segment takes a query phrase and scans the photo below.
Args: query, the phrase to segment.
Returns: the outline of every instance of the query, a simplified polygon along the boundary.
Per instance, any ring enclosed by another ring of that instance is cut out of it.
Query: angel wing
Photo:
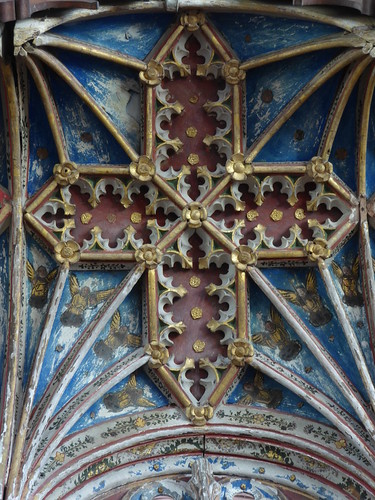
[[[33,281],[35,277],[35,272],[33,267],[31,263],[27,260],[26,264],[27,270],[27,275],[30,281]]]
[[[281,315],[279,313],[275,308],[275,307],[271,305],[270,310],[270,315],[272,322],[278,326],[284,327],[282,326],[284,326]]]
[[[53,269],[49,274],[48,273],[47,280],[49,284],[56,276],[58,271],[58,268]]]
[[[352,266],[352,271],[353,275],[357,280],[359,273],[359,254],[355,259]]]
[[[132,334],[128,334],[126,338],[126,344],[132,347],[139,347],[141,344],[141,338],[136,335]]]
[[[334,261],[331,262],[333,263],[331,263],[334,274],[339,278],[337,279],[341,279],[343,275],[343,272],[340,266]]]
[[[288,341],[290,337],[285,327],[281,316],[277,310],[271,305],[270,310],[270,314],[272,322],[276,325],[276,331],[274,335],[272,335],[275,345],[278,345],[280,342],[284,344],[284,343]]]
[[[278,289],[279,293],[287,300],[296,305],[300,305],[300,301],[298,298],[296,293],[291,291]]]
[[[77,278],[74,274],[73,274],[69,276],[69,284],[71,295],[73,296],[79,293],[80,289],[80,287]]]
[[[254,379],[254,386],[258,389],[260,390],[263,389],[264,383],[264,377],[262,372],[258,371],[257,370]]]
[[[106,300],[110,296],[111,296],[114,290],[115,289],[111,289],[107,290],[104,290],[96,292],[91,292],[89,298],[89,306],[93,307]]]
[[[252,340],[254,344],[262,345],[267,347],[274,348],[277,346],[277,345],[272,338],[268,333],[258,332],[253,335],[252,336]]]
[[[312,293],[316,293],[317,291],[317,283],[316,276],[313,270],[311,269],[308,274],[307,276],[306,283],[306,290]]]
[[[136,388],[137,385],[135,376],[136,375],[132,374],[127,385],[132,388]]]
[[[144,407],[152,407],[156,406],[155,404],[144,397],[139,397],[137,401],[138,404]]]
[[[121,325],[121,319],[120,314],[118,310],[117,309],[112,318],[110,326],[110,331],[118,331]]]

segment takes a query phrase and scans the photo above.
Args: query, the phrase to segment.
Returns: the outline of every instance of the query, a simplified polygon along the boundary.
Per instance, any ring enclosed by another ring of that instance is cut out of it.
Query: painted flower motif
[[[205,24],[205,17],[203,13],[202,12],[198,12],[192,11],[193,12],[184,13],[181,15],[180,20],[181,25],[185,27],[189,32],[193,32],[197,30],[204,24]]]
[[[197,228],[201,227],[203,222],[207,217],[207,212],[206,208],[201,205],[201,204],[197,202],[193,202],[184,208],[182,214],[182,218],[188,222],[189,227],[193,228]]]
[[[246,271],[247,266],[256,264],[257,258],[257,254],[249,247],[245,245],[241,245],[233,251],[231,255],[231,259],[233,263],[238,269],[242,271]]]
[[[241,367],[250,362],[254,354],[253,346],[246,340],[242,339],[235,339],[232,343],[228,345],[228,357],[232,362],[235,366],[239,366]]]
[[[237,153],[232,156],[232,158],[226,162],[226,170],[228,174],[230,174],[231,178],[235,181],[242,181],[246,179],[248,175],[251,175],[253,170],[251,164],[244,163],[244,155],[240,153]]]
[[[244,79],[246,74],[244,70],[240,69],[240,62],[236,59],[231,59],[225,63],[222,68],[222,75],[226,82],[233,85],[237,84]]]
[[[137,418],[134,423],[135,423],[136,427],[138,428],[142,428],[146,425],[146,421],[142,418],[141,417],[137,417]]]
[[[335,444],[336,448],[339,449],[345,448],[347,445],[346,441],[345,439],[341,439],[335,442]]]
[[[307,175],[313,178],[316,182],[321,183],[327,182],[331,176],[333,169],[333,165],[328,161],[318,156],[315,156],[308,162],[307,167]]]
[[[141,263],[145,263],[145,264],[148,269],[152,269],[156,268],[161,261],[162,256],[162,252],[158,248],[153,245],[149,244],[145,244],[135,251],[135,258],[137,262]]]
[[[209,405],[201,407],[198,407],[191,405],[186,408],[186,415],[191,421],[195,425],[200,426],[204,426],[208,420],[212,418],[213,414],[213,408]]]
[[[264,416],[259,414],[255,414],[252,419],[253,423],[260,424],[264,422],[265,418]]]
[[[147,65],[147,67],[144,71],[140,71],[139,75],[142,82],[146,84],[151,86],[155,86],[160,84],[164,74],[163,66],[155,60],[150,60]]]
[[[150,158],[144,155],[140,156],[137,162],[131,162],[130,167],[130,173],[132,177],[141,181],[146,182],[151,180],[155,174],[155,166]]]
[[[60,263],[68,263],[73,264],[78,262],[80,258],[80,247],[78,243],[73,240],[70,240],[65,242],[60,242],[54,247],[55,255],[56,260]]]
[[[147,345],[145,347],[145,353],[150,355],[149,364],[150,367],[155,369],[159,368],[166,363],[169,357],[168,351],[164,345],[156,341],[152,341]]]
[[[78,180],[79,176],[79,172],[75,163],[71,162],[66,162],[64,163],[55,165],[53,171],[54,176],[57,183],[62,186],[66,186],[74,184]]]
[[[326,259],[330,256],[331,252],[329,248],[326,240],[322,238],[317,238],[313,241],[308,242],[305,248],[305,252],[309,260],[316,263],[319,259]]]

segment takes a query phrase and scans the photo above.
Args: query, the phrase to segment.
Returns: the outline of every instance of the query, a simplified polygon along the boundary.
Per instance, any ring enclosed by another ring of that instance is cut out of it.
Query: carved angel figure
[[[247,395],[241,398],[239,402],[242,404],[246,404],[257,403],[264,405],[270,408],[275,408],[281,404],[282,398],[282,391],[277,389],[270,389],[268,390],[264,388],[264,376],[262,372],[256,371],[253,382],[248,382],[244,384],[243,388]]]
[[[156,405],[154,403],[143,396],[143,390],[137,386],[136,378],[134,374],[132,374],[128,382],[123,389],[117,392],[109,393],[103,397],[103,402],[107,409],[114,412],[118,412],[129,406],[133,406],[152,407]]]
[[[121,346],[139,347],[141,344],[141,338],[135,334],[129,333],[128,329],[125,325],[121,325],[121,319],[119,311],[116,311],[112,318],[108,335],[104,340],[99,340],[94,346],[94,351],[96,355],[106,361],[112,358],[115,350]]]
[[[317,291],[317,283],[316,276],[313,270],[310,270],[307,276],[306,285],[301,285],[295,288],[295,292],[286,290],[279,290],[280,294],[289,301],[305,310],[309,315],[309,322],[316,327],[322,326],[328,323],[332,318],[331,312],[324,306],[320,297]]]
[[[291,339],[285,328],[281,316],[271,304],[270,311],[270,319],[264,323],[264,331],[256,333],[252,336],[253,343],[269,347],[269,348],[274,349],[278,348],[279,352],[280,358],[286,361],[289,361],[295,358],[301,350],[301,344],[296,340]]]
[[[352,307],[361,307],[363,304],[363,298],[361,293],[358,289],[359,265],[359,256],[353,261],[352,267],[344,266],[341,268],[334,260],[332,263],[332,268],[340,283],[340,285],[344,294],[343,299],[344,303]]]
[[[99,304],[99,303],[104,301],[113,293],[114,289],[105,290],[96,292],[91,292],[89,287],[85,286],[81,288],[75,275],[70,275],[69,281],[70,292],[72,297],[71,302],[67,305],[67,309],[61,314],[61,324],[68,326],[79,326],[83,323],[85,310],[88,308],[93,308]]]
[[[41,308],[47,303],[49,286],[57,274],[58,270],[57,268],[53,269],[50,273],[47,273],[47,269],[43,266],[39,266],[35,271],[32,265],[28,260],[26,263],[27,271],[27,275],[32,284],[31,294],[29,300],[30,307]]]

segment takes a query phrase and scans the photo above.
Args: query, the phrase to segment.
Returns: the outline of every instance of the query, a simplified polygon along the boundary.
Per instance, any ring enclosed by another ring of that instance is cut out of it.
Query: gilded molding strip
[[[368,131],[370,113],[375,83],[375,66],[373,62],[372,68],[366,83],[363,100],[360,107],[360,117],[359,130],[357,142],[357,158],[358,180],[358,195],[362,195],[366,196],[366,171],[367,153]]]
[[[22,175],[20,154],[21,150],[19,128],[19,121],[18,104],[12,67],[6,64],[0,58],[0,68],[2,84],[2,93],[3,103],[6,103],[7,131],[9,143],[9,162],[13,174],[11,182],[12,195],[13,199],[12,224],[10,234],[10,243],[11,258],[9,262],[10,279],[9,316],[8,320],[9,328],[7,336],[4,331],[4,339],[7,344],[6,355],[2,374],[3,380],[3,391],[0,409],[1,413],[0,444],[0,496],[3,496],[4,487],[6,484],[9,471],[15,429],[17,405],[17,387],[19,383],[20,344],[22,340],[21,323],[23,268],[24,234],[22,219]]]
[[[59,445],[62,439],[91,406],[103,396],[106,392],[147,363],[149,356],[144,354],[143,348],[139,348],[117,362],[95,378],[78,393],[65,404],[49,421],[47,431],[39,438],[47,441],[37,462],[31,472],[31,477],[22,494],[27,495],[30,486],[36,481],[40,471],[48,460],[53,452]],[[75,404],[78,400],[79,405]]]
[[[235,84],[233,87],[232,95],[233,117],[233,132],[232,130],[233,138],[233,154],[242,153],[242,135],[241,116],[240,112],[241,102],[241,90],[239,84]]]
[[[2,232],[4,228],[5,230],[5,228],[9,222],[9,220],[7,220],[9,216],[12,212],[12,207],[8,202],[1,207],[0,218],[0,235]]]
[[[230,184],[231,180],[231,177],[228,173],[227,175],[223,177],[219,183],[214,187],[202,201],[202,206],[206,207],[211,204],[211,202],[215,200],[219,195],[222,191],[224,191],[226,187]]]
[[[252,366],[273,379],[303,399],[320,413],[324,415],[327,419],[345,435],[348,440],[358,447],[370,462],[374,463],[374,451],[365,440],[359,431],[358,425],[351,416],[336,406],[335,402],[326,396],[315,387],[309,384],[295,373],[283,367],[269,357],[257,352],[252,362]],[[346,418],[338,418],[337,415],[345,413]]]
[[[228,386],[233,382],[239,371],[239,367],[235,366],[236,365],[231,364],[227,369],[221,379],[221,383],[209,398],[208,400],[208,404],[215,408],[220,402],[226,394]]]
[[[351,351],[359,373],[370,400],[373,409],[375,409],[375,388],[367,366],[366,360],[363,354],[361,346],[348,318],[340,297],[338,293],[330,272],[322,258],[318,260],[318,265],[320,273],[324,282],[327,293],[333,305]]]
[[[130,175],[130,171],[129,166],[117,165],[109,165],[111,166],[97,164],[99,165],[76,164],[78,171],[82,175],[115,175],[117,176]]]
[[[245,155],[246,162],[252,162],[261,150],[276,133],[281,127],[309,97],[321,87],[325,82],[331,78],[342,69],[363,55],[362,51],[358,49],[353,49],[341,54],[331,61],[304,86],[297,94],[281,111],[262,133],[254,142]]]
[[[163,381],[169,391],[173,394],[176,399],[178,398],[178,404],[182,406],[183,408],[187,408],[191,403],[188,397],[187,397],[174,377],[165,366],[161,366],[161,367],[157,369],[158,375]]]
[[[248,306],[247,295],[247,279],[246,272],[238,270],[236,272],[236,281],[237,303],[237,314],[236,318],[237,330],[237,337],[243,339],[250,337],[247,334],[248,327],[247,322],[247,310]]]
[[[187,201],[173,188],[162,178],[157,174],[156,173],[152,180],[155,185],[166,194],[171,201],[173,201],[178,208],[182,209],[187,205]]]
[[[263,250],[261,249],[257,251],[258,260],[269,259],[280,259],[284,258],[286,259],[305,258],[306,256],[304,249],[296,249],[274,250]]]
[[[25,217],[31,212],[35,210],[44,200],[45,198],[50,196],[58,187],[58,185],[52,176],[49,185],[39,192],[30,204],[30,201],[27,207]]]
[[[39,440],[39,436],[45,431],[48,421],[53,414],[62,394],[74,376],[80,364],[102,330],[110,319],[114,312],[130,293],[141,277],[144,271],[144,264],[139,264],[132,269],[126,276],[117,288],[113,296],[108,299],[82,333],[71,350],[61,363],[59,371],[55,373],[42,398],[35,409],[30,426],[32,432],[28,439],[25,453],[28,458],[24,466],[22,474],[25,482],[38,457],[37,451]]]
[[[46,241],[50,244],[52,248],[60,241],[44,228],[34,216],[28,213],[25,213],[24,216],[25,221],[36,231],[41,234]]]
[[[343,226],[332,234],[327,243],[327,248],[331,249],[332,248],[336,247],[338,243],[342,239],[352,231],[354,230],[358,223],[358,217],[355,217],[353,222],[351,221],[346,222]]]
[[[169,51],[172,46],[177,39],[184,30],[184,28],[182,25],[178,24],[174,29],[172,33],[168,36],[168,40],[162,47],[156,56],[155,59],[157,62],[161,62]]]
[[[350,404],[364,426],[372,437],[375,438],[375,421],[370,419],[367,406],[359,393],[336,362],[318,340],[294,312],[287,302],[272,284],[267,279],[259,269],[252,267],[247,270],[249,275],[301,339],[324,369],[326,369],[330,375],[332,380],[339,389]],[[373,460],[375,464],[375,449],[373,452]]]
[[[240,69],[245,70],[245,71],[269,64],[290,58],[316,51],[343,47],[354,48],[359,46],[359,40],[357,36],[346,33],[325,36],[294,46],[278,50],[262,55],[255,56],[240,65]]]
[[[153,116],[154,92],[153,87],[147,85],[146,92],[145,115],[145,124],[144,128],[145,128],[144,134],[145,148],[145,154],[150,158],[152,158],[154,142]]]
[[[327,119],[318,151],[318,156],[321,156],[325,160],[329,159],[331,151],[344,110],[355,86],[359,78],[373,59],[364,56],[364,59],[354,63],[349,67],[343,79],[337,92]]]
[[[233,252],[236,248],[236,245],[228,238],[218,229],[210,222],[207,220],[202,221],[202,226],[207,232],[213,238],[225,249],[229,252]]]
[[[69,157],[66,146],[65,139],[58,111],[47,83],[36,63],[29,57],[25,57],[26,64],[32,76],[41,98],[47,117],[48,121],[54,140],[58,155],[59,161],[61,163],[69,162]]]
[[[28,53],[32,54],[42,61],[55,71],[57,75],[63,79],[91,110],[112,135],[132,161],[137,161],[139,157],[123,134],[122,135],[109,117],[86,90],[84,87],[66,67],[57,59],[46,51],[32,47],[31,45],[27,45],[26,49]]]
[[[306,163],[302,165],[295,164],[291,163],[286,163],[284,164],[260,162],[258,163],[254,162],[252,165],[253,175],[262,174],[286,174],[290,175],[295,174],[305,174],[307,169],[306,167]]]
[[[368,222],[365,220],[359,224],[359,229],[360,247],[359,245],[361,268],[361,273],[362,289],[365,301],[366,315],[370,334],[372,342],[370,343],[372,352],[373,359],[375,360],[375,354],[374,350],[375,340],[375,279],[373,265],[373,260],[370,241]]]
[[[175,241],[179,234],[183,232],[187,226],[187,222],[185,221],[181,221],[161,239],[157,245],[157,248],[162,251],[164,251]]]
[[[37,36],[33,41],[34,46],[51,46],[78,52],[82,54],[99,58],[127,67],[141,71],[147,69],[147,64],[144,62],[134,57],[121,53],[121,52],[105,48],[81,41],[72,39],[61,35],[42,34]]]
[[[26,435],[29,428],[28,426],[35,396],[35,392],[39,382],[41,370],[55,319],[55,314],[49,313],[45,322],[36,353],[32,372],[29,379],[18,431],[16,438],[11,465],[8,485],[9,491],[9,495],[17,498],[19,493],[20,481],[21,479],[19,473],[21,469],[22,460],[24,459],[23,451],[25,446]],[[62,292],[69,273],[69,264],[64,264],[60,269],[51,301],[50,312],[56,312],[62,298]]]
[[[158,284],[156,272],[156,269],[149,269],[147,272],[147,298],[148,320],[149,335],[151,341],[158,341],[158,336],[159,332],[158,327],[159,323],[157,303]]]
[[[220,42],[216,35],[211,29],[210,25],[206,23],[201,26],[201,29],[205,35],[215,48],[219,54],[223,57],[224,61],[229,61],[231,58],[223,46]]]
[[[128,251],[120,253],[121,252],[112,253],[106,252],[108,253],[94,252],[85,252],[80,253],[80,262],[89,261],[99,261],[104,262],[102,261],[109,262],[135,262],[135,251]]]

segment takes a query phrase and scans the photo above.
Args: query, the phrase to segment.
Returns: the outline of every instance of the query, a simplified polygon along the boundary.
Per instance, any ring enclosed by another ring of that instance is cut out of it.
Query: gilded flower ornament
[[[71,162],[67,162],[55,165],[53,171],[54,176],[57,183],[61,186],[66,186],[74,184],[78,180],[79,176],[79,172],[77,167],[75,163]]]
[[[160,84],[164,74],[163,66],[155,60],[150,60],[147,65],[147,67],[144,71],[140,71],[139,76],[141,81],[150,86],[155,86]]]
[[[145,353],[150,355],[149,366],[156,369],[162,366],[168,361],[169,355],[167,348],[162,344],[156,341],[152,341],[145,346]]]
[[[322,238],[316,238],[315,240],[308,242],[305,248],[305,252],[307,256],[310,261],[315,262],[319,261],[319,259],[326,259],[330,256],[331,252],[329,248],[326,240]]]
[[[191,405],[186,408],[186,416],[194,425],[199,426],[204,426],[208,420],[212,418],[213,414],[213,409],[210,405],[199,407]]]
[[[185,207],[183,210],[182,215],[183,220],[187,221],[189,227],[194,229],[198,228],[202,226],[203,221],[207,219],[207,212],[206,208],[201,205],[201,204],[197,202],[193,202]]]
[[[202,12],[190,11],[192,12],[183,13],[180,18],[180,21],[181,25],[185,27],[189,32],[193,32],[197,30],[206,22],[204,14]]]
[[[333,171],[333,165],[328,160],[324,160],[320,156],[315,156],[308,162],[307,167],[307,175],[312,178],[318,183],[322,183],[327,182],[330,178]]]
[[[244,163],[244,155],[240,153],[237,153],[232,156],[232,158],[227,161],[226,166],[226,171],[231,177],[234,181],[242,181],[246,179],[249,174],[250,176],[253,172],[252,165]]]
[[[154,177],[155,173],[155,166],[151,159],[147,156],[144,155],[139,157],[138,161],[134,162],[131,162],[130,167],[130,173],[132,177],[143,182],[149,181]]]
[[[72,264],[77,263],[80,259],[80,247],[78,243],[73,240],[70,240],[65,242],[60,242],[54,247],[55,255],[56,260],[60,263],[68,263]]]
[[[228,345],[228,357],[235,366],[243,367],[246,363],[250,363],[252,359],[254,354],[254,350],[252,344],[246,340],[240,339],[235,339],[232,343]]]
[[[231,59],[225,63],[222,68],[222,75],[226,82],[232,85],[238,84],[241,81],[245,79],[246,74],[244,70],[240,69],[240,61],[236,59]]]
[[[249,247],[245,245],[241,245],[232,252],[231,257],[232,263],[241,271],[246,271],[247,266],[256,264],[257,260],[257,254]]]
[[[145,244],[136,250],[135,254],[135,258],[138,263],[144,263],[148,269],[152,269],[156,268],[161,261],[162,257],[162,252],[158,248],[151,244]]]

